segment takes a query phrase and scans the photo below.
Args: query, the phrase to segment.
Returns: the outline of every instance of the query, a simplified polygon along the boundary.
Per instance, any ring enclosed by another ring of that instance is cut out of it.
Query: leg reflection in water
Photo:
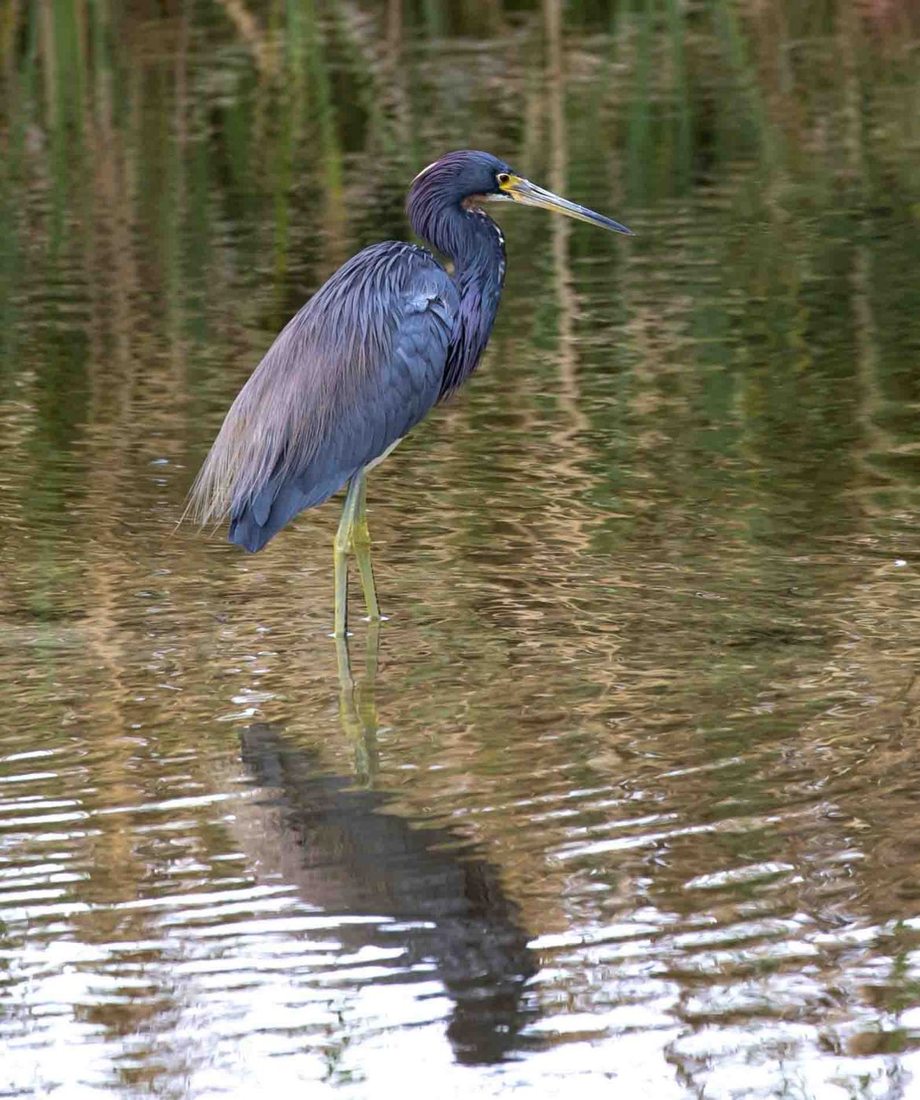
[[[339,683],[339,714],[342,727],[354,746],[357,781],[369,787],[373,785],[376,776],[378,759],[377,740],[378,721],[375,697],[376,680],[378,667],[381,622],[372,620],[368,625],[365,659],[365,672],[363,680],[357,682],[353,676],[347,637],[335,638]]]
[[[268,840],[274,850],[273,863],[308,903],[336,916],[346,915],[379,918],[368,923],[342,924],[337,931],[347,954],[369,944],[400,950],[387,981],[430,981],[433,969],[453,1003],[447,1034],[458,1062],[487,1063],[503,1060],[514,1048],[528,1013],[523,1006],[524,985],[537,968],[516,905],[505,896],[497,870],[457,834],[387,812],[387,795],[372,789],[377,763],[375,685],[378,633],[369,633],[365,675],[358,684],[353,678],[345,642],[339,646],[340,711],[343,728],[355,743],[359,788],[351,777],[323,773],[317,754],[288,741],[277,726],[256,723],[242,734],[243,759],[266,796],[265,828],[275,832],[260,843],[263,854]]]

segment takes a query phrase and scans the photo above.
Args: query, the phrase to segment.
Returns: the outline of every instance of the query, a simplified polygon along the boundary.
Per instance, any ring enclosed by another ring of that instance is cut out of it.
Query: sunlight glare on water
[[[64,1],[0,14],[0,677],[5,685],[0,760],[0,1095],[14,1097],[388,1096],[431,1097],[908,1098],[920,1090],[920,768],[918,764],[920,319],[917,109],[920,27],[909,5],[702,2],[682,5],[442,3],[86,5]],[[177,524],[190,481],[237,390],[287,317],[359,246],[408,232],[401,210],[408,181],[442,150],[487,147],[542,184],[628,223],[639,235],[627,241],[533,211],[499,210],[509,250],[506,293],[488,355],[469,387],[411,435],[370,479],[370,520],[386,621],[379,633],[356,622],[350,682],[330,638],[335,502],[302,517],[257,557]]]

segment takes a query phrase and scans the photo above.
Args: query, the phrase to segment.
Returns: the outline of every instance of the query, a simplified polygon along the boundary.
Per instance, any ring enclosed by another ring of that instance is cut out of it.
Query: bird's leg
[[[376,591],[370,551],[371,543],[366,514],[366,473],[362,470],[353,480],[352,484],[358,483],[357,497],[351,533],[351,542],[358,566],[368,616],[371,622],[379,621],[381,617]]]
[[[334,576],[335,592],[334,615],[334,638],[341,639],[346,638],[347,616],[348,554],[352,547],[352,532],[356,507],[360,493],[359,474],[349,484],[340,522],[334,541]]]

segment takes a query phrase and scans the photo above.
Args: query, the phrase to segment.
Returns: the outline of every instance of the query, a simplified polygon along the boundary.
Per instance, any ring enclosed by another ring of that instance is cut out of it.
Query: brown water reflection
[[[0,1094],[69,1096],[335,1094],[602,1096],[910,1097],[916,1092],[920,999],[917,833],[918,507],[917,22],[910,5],[478,3],[257,3],[8,5],[0,10],[0,669],[5,688],[0,749]],[[312,514],[255,559],[175,525],[191,477],[228,402],[278,327],[339,260],[380,235],[402,235],[405,181],[438,150],[476,143],[640,231],[624,249],[578,226],[510,213],[508,289],[487,362],[465,394],[431,420],[373,477],[370,503],[386,622],[378,659],[363,628],[353,641],[353,687],[328,636],[335,507]]]

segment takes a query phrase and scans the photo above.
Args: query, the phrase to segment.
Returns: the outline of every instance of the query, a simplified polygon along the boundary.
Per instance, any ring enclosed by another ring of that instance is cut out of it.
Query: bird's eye
[[[507,184],[511,178],[509,173],[502,172],[497,175],[498,184],[502,185]]]

